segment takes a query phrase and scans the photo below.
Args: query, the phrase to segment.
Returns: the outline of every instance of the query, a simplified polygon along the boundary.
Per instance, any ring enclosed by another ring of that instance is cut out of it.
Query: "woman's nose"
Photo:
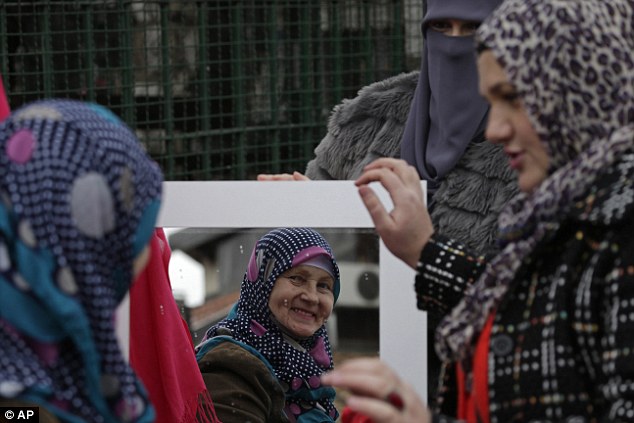
[[[309,283],[305,284],[302,291],[301,298],[306,301],[313,302],[318,302],[319,300],[316,287],[312,283]]]
[[[488,140],[494,143],[503,143],[510,140],[513,132],[511,123],[501,114],[491,109],[489,113],[485,135]]]

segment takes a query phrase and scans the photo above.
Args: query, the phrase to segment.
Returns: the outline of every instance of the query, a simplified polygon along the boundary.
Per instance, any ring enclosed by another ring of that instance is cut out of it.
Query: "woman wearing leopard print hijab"
[[[437,332],[437,351],[446,360],[448,370],[439,409],[431,413],[400,378],[377,360],[350,362],[324,378],[325,382],[352,390],[351,408],[369,415],[375,421],[449,421],[454,418],[470,422],[547,421],[634,421],[634,176],[634,2],[630,0],[593,1],[583,0],[506,0],[477,31],[480,90],[491,106],[486,138],[503,146],[512,168],[516,171],[521,192],[502,212],[499,222],[501,252],[489,261],[471,254],[458,243],[433,233],[433,229],[414,217],[424,209],[413,168],[399,161],[385,159],[369,166],[357,182],[362,197],[374,217],[378,232],[391,250],[418,271],[416,285],[419,308],[446,314]],[[390,190],[395,206],[389,215],[380,206],[366,183],[379,180]]]

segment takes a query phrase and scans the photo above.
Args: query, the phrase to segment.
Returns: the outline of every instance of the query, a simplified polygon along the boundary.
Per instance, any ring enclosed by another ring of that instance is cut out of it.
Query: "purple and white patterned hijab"
[[[480,279],[468,289],[462,301],[441,323],[437,332],[437,350],[442,358],[460,360],[471,355],[475,338],[483,326],[490,312],[498,305],[510,286],[520,265],[546,235],[557,230],[576,198],[588,190],[602,170],[610,168],[627,151],[631,151],[634,139],[634,62],[631,55],[634,50],[634,2],[630,0],[597,1],[575,0],[506,0],[478,30],[477,41],[481,47],[491,50],[518,91],[532,123],[549,154],[551,165],[548,178],[532,193],[521,193],[502,212],[499,219],[499,229],[502,252],[490,262]]]
[[[198,347],[199,353],[207,341],[218,335],[229,334],[234,339],[253,348],[266,358],[285,392],[287,403],[286,413],[292,421],[297,420],[315,421],[308,417],[316,407],[331,417],[334,421],[338,415],[333,403],[335,393],[333,388],[320,385],[319,375],[333,368],[332,354],[327,331],[324,325],[308,338],[294,341],[284,334],[274,319],[268,304],[273,287],[278,277],[288,270],[318,256],[325,256],[330,260],[334,274],[333,294],[336,303],[340,289],[340,281],[339,270],[330,246],[320,234],[309,228],[280,228],[267,233],[256,243],[241,285],[240,297],[229,316],[209,329],[206,334],[202,344]]]
[[[150,240],[160,205],[162,175],[160,169],[149,157],[132,131],[110,111],[96,104],[65,100],[46,100],[29,104],[15,111],[0,126],[0,397],[29,402],[44,407],[64,422],[151,422],[155,417],[144,389],[122,355],[115,334],[114,311],[132,282],[134,260]]]

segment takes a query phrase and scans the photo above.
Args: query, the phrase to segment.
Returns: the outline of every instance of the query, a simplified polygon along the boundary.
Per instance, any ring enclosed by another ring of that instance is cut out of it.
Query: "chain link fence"
[[[363,85],[418,67],[422,42],[419,31],[423,0],[340,0],[126,1],[122,0],[30,1],[0,1],[0,69],[12,108],[39,98],[61,97],[93,101],[109,107],[135,130],[151,155],[160,163],[167,180],[253,179],[258,172],[274,173],[303,170],[317,143],[325,135],[327,119],[333,106],[345,98],[353,97]]]

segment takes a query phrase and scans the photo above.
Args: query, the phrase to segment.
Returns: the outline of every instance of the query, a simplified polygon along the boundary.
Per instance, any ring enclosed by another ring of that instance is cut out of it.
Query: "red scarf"
[[[8,102],[2,81],[1,74],[0,76],[0,121],[4,120],[10,113],[10,110]]]
[[[354,411],[347,406],[343,410],[341,419],[342,423],[373,423],[372,419],[358,412]]]
[[[186,323],[182,318],[172,293],[168,273],[168,267],[171,251],[163,230],[158,227],[150,243],[151,255],[148,265],[138,277],[131,289],[130,326],[130,364],[146,386],[157,415],[155,423],[219,422],[196,361],[193,342]]]

